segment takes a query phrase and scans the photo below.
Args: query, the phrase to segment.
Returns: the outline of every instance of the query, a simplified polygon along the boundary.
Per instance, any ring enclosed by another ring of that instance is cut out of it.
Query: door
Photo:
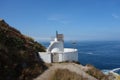
[[[57,53],[53,53],[53,62],[59,62],[59,54]]]

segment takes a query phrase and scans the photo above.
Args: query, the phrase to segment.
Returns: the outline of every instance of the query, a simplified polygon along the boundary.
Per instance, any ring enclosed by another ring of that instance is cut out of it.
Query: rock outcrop
[[[14,28],[10,26],[2,19],[0,19],[0,80],[32,80],[33,77],[35,77],[40,74],[47,68],[44,64],[44,62],[40,59],[38,57],[37,52],[40,51],[45,51],[45,47],[44,47],[40,44],[30,37],[26,36],[22,34],[21,33],[21,32]]]

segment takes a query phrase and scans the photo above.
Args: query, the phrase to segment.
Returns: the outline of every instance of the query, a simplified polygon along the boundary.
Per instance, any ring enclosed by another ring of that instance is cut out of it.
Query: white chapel
[[[70,61],[78,61],[78,50],[74,48],[64,48],[64,38],[63,34],[58,34],[56,31],[56,36],[54,40],[52,41],[51,41],[49,46],[46,50],[46,52],[38,52],[39,56],[44,62],[49,63],[57,62]]]

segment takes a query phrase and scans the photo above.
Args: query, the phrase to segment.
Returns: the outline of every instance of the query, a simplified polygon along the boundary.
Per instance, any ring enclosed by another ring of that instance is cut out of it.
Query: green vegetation
[[[69,70],[65,69],[57,69],[54,74],[55,75],[51,76],[50,80],[89,80],[85,78],[84,78],[76,73],[74,72],[70,72]]]
[[[14,28],[10,26],[6,23],[4,22],[6,21],[2,20],[0,22],[0,73],[3,73],[0,76],[0,80],[31,80],[35,77],[40,74],[45,70],[47,69],[47,68],[42,60],[38,58],[37,52],[40,51],[45,51],[45,47],[44,47],[40,44],[30,37],[27,37],[21,34],[20,31],[19,31]]]

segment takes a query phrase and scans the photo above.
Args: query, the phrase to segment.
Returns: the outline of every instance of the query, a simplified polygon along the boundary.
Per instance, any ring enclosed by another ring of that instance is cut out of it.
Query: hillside
[[[52,63],[50,67],[41,75],[34,79],[35,80],[117,80],[111,75],[107,75],[103,74],[100,70],[96,69],[94,66],[90,65],[82,66],[84,65],[74,63],[72,62],[67,62],[63,63]]]
[[[2,19],[0,19],[0,80],[37,80],[114,80],[114,79],[113,75],[104,75],[101,71],[90,65],[88,65],[84,66],[79,64],[68,62],[57,63],[45,64],[39,57],[37,53],[38,52],[43,52],[45,51],[45,47],[40,44],[33,39],[33,38],[23,35],[21,32],[14,28],[10,26]]]
[[[40,59],[38,57],[37,52],[39,51],[43,51],[41,52],[45,51],[45,47],[44,47],[40,44],[30,37],[26,36],[22,34],[21,33],[21,32],[10,26],[2,19],[0,19],[0,80],[32,80],[33,77],[35,77],[40,74],[47,68],[44,64],[44,62]]]

